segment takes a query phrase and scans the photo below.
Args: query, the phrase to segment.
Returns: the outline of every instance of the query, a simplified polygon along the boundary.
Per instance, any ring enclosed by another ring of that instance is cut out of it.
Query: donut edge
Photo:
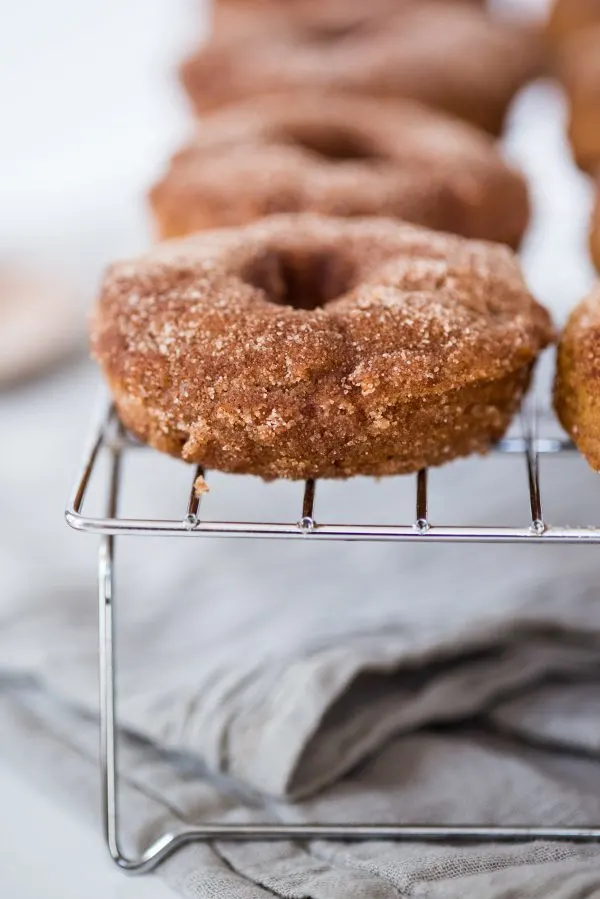
[[[349,457],[340,469],[334,459],[328,464],[319,464],[298,454],[296,459],[279,454],[279,458],[263,464],[252,459],[229,459],[219,450],[209,454],[187,450],[188,436],[164,429],[160,412],[149,407],[138,398],[129,394],[122,384],[112,379],[110,386],[118,415],[125,427],[139,439],[158,450],[191,463],[227,473],[259,476],[265,480],[345,479],[355,476],[370,476],[377,477],[417,473],[421,468],[436,467],[466,456],[486,454],[507,431],[529,387],[535,364],[534,360],[501,377],[474,382],[433,397],[426,403],[422,400],[398,403],[392,417],[392,431],[384,440],[373,434],[367,447],[375,457],[366,463],[360,459],[366,444],[360,444],[355,458]],[[389,459],[390,439],[396,439],[399,450],[395,458]]]
[[[579,329],[579,319],[589,301],[595,298],[600,307],[600,291],[597,291],[575,309],[566,324],[558,346],[554,392],[554,409],[562,426],[594,471],[600,472],[600,341],[594,348],[595,336],[600,337],[600,320],[596,327],[596,335],[591,331],[587,333]]]

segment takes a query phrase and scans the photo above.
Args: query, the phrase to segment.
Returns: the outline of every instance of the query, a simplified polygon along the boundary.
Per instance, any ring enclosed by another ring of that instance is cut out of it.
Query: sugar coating
[[[528,293],[513,253],[503,246],[471,241],[387,219],[339,219],[305,214],[268,217],[245,227],[217,230],[162,244],[138,259],[113,265],[106,277],[92,323],[92,346],[109,382],[124,424],[153,446],[210,468],[255,473],[265,477],[346,477],[354,473],[383,474],[412,470],[486,448],[503,433],[528,384],[531,367],[539,351],[553,336],[548,314]],[[285,303],[293,291],[299,303],[323,302],[318,308],[295,308]]]
[[[557,356],[557,367],[554,396],[555,409],[561,422],[577,446],[595,470],[600,470],[600,287],[596,286],[575,308],[568,319],[560,339]]]
[[[401,6],[396,14],[367,20],[362,26],[325,34],[321,30],[275,23],[265,32],[236,38],[218,37],[189,58],[181,69],[182,80],[199,114],[218,107],[262,93],[307,89],[316,91],[335,90],[381,97],[409,97],[446,110],[493,133],[500,133],[506,109],[517,90],[541,70],[540,44],[534,34],[507,22],[493,21],[482,9],[466,3],[435,3],[422,1]]]
[[[518,245],[528,221],[529,207],[525,179],[502,160],[490,137],[464,122],[410,101],[395,101],[302,91],[292,97],[267,96],[236,104],[203,119],[189,145],[174,156],[167,172],[150,194],[162,237],[174,237],[206,228],[243,224],[273,212],[309,211],[341,216],[387,215],[465,236]]]

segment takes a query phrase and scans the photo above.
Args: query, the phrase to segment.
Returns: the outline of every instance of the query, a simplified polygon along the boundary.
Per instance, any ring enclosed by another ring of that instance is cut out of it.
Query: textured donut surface
[[[92,346],[114,396],[124,426],[156,448],[210,468],[274,478],[340,477],[407,473],[474,452],[483,452],[505,431],[526,390],[535,358],[553,334],[547,313],[528,293],[513,253],[506,247],[466,240],[386,219],[344,220],[308,215],[273,216],[242,228],[211,231],[159,245],[142,258],[114,265],[107,274],[92,323]]]
[[[562,424],[580,451],[595,470],[600,470],[600,286],[596,286],[594,290],[573,310],[562,333],[558,349],[555,388],[555,409]]]
[[[419,2],[401,7],[395,15],[373,19],[343,28],[323,26],[299,28],[275,24],[265,33],[233,38],[218,37],[187,60],[182,67],[182,78],[197,111],[201,114],[220,106],[263,93],[305,89],[317,91],[335,90],[381,97],[409,97],[446,110],[493,133],[500,133],[508,104],[518,89],[541,70],[540,43],[533,34],[506,22],[494,21],[481,9],[466,3]]]
[[[162,237],[180,236],[201,229],[244,224],[269,213],[308,211],[337,216],[389,216],[473,238],[492,240],[518,246],[528,220],[528,195],[523,177],[503,161],[489,136],[466,123],[408,100],[385,101],[347,95],[301,92],[293,97],[282,95],[266,96],[234,105],[212,114],[199,123],[194,140],[173,158],[169,169],[150,195]]]

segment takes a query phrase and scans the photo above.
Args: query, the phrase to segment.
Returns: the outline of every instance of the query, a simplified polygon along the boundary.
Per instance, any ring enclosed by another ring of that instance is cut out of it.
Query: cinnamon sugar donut
[[[463,2],[446,3],[424,2],[409,4],[390,17],[374,18],[340,30],[323,27],[294,28],[274,25],[268,32],[237,39],[218,39],[202,48],[182,65],[182,78],[198,114],[257,94],[306,89],[316,91],[335,90],[381,97],[409,97],[446,110],[495,134],[500,132],[508,105],[517,90],[540,70],[539,44],[534,35],[505,22],[493,22],[484,11]]]
[[[516,259],[507,247],[469,241],[386,219],[336,219],[307,214],[270,217],[240,228],[216,230],[159,245],[143,257],[113,266],[107,274],[92,324],[92,349],[104,372],[123,423],[142,440],[163,451],[210,468],[274,478],[340,477],[404,473],[487,449],[505,430],[526,391],[535,357],[552,336],[548,315],[527,292]]]
[[[568,97],[570,110],[569,137],[575,159],[578,165],[586,171],[592,171],[600,165],[600,23],[598,25],[579,31],[562,44],[559,55],[559,71]]]
[[[554,401],[558,417],[580,451],[594,469],[600,471],[600,286],[596,286],[592,292],[577,306],[568,319],[561,337],[558,350]]]
[[[503,162],[489,136],[467,124],[409,101],[383,101],[346,95],[311,95],[304,92],[296,96],[264,97],[221,110],[201,122],[193,143],[173,158],[169,171],[150,195],[162,237],[178,236],[206,228],[243,224],[269,213],[307,211],[344,216],[386,215],[470,237],[491,239],[517,247],[528,222],[528,197],[524,179]]]
[[[406,5],[425,2],[422,0],[371,0],[367,3],[363,0],[228,0],[216,0],[213,6],[213,31],[219,36],[246,36],[270,29],[273,25],[289,23],[296,28],[317,28],[341,33],[346,29],[355,27],[374,18],[390,16]],[[484,0],[461,0],[481,5]]]

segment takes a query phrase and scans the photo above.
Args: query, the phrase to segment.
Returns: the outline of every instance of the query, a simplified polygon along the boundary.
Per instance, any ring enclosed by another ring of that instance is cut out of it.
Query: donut
[[[506,22],[493,22],[484,11],[463,2],[445,3],[409,3],[394,15],[363,21],[343,29],[323,27],[297,28],[273,25],[268,32],[228,40],[223,37],[200,49],[181,66],[181,78],[199,115],[221,106],[261,94],[306,89],[314,91],[336,90],[380,97],[409,97],[448,111],[495,134],[501,131],[507,107],[517,90],[540,70],[539,42],[533,34]]]
[[[590,249],[593,262],[600,273],[600,169],[596,175],[595,184],[595,201],[592,216],[590,232]]]
[[[555,0],[551,7],[546,30],[547,35],[551,44],[558,45],[566,38],[578,31],[592,25],[600,23],[600,0]]]
[[[385,101],[347,95],[320,95],[301,93],[290,100],[289,96],[263,97],[220,110],[202,121],[193,142],[173,158],[168,172],[151,192],[151,201],[162,237],[180,236],[201,229],[244,224],[268,213],[310,211],[342,216],[390,216],[467,236],[518,245],[528,222],[528,195],[523,177],[503,162],[490,137],[466,123],[407,100]]]
[[[219,36],[246,36],[270,29],[273,25],[290,23],[295,27],[304,28],[308,27],[342,31],[347,28],[351,28],[374,18],[389,16],[409,4],[423,2],[423,0],[371,0],[367,3],[362,0],[282,0],[217,0],[213,7],[213,32]],[[484,0],[462,0],[481,5]]]
[[[592,171],[600,165],[600,24],[593,27],[577,32],[562,44],[558,57],[559,71],[569,101],[569,138],[576,163],[585,171]]]
[[[388,475],[409,472],[487,449],[504,433],[528,386],[535,358],[553,336],[548,314],[528,293],[512,250],[502,245],[469,241],[388,219],[339,219],[307,214],[272,216],[238,228],[212,230],[160,244],[140,258],[114,265],[107,273],[92,320],[92,350],[103,371],[124,426],[152,447],[209,468],[271,478],[344,478],[354,475]]]
[[[554,394],[554,404],[559,420],[578,448],[594,470],[600,471],[600,285],[597,285],[572,312],[561,335],[557,356],[557,365]]]

